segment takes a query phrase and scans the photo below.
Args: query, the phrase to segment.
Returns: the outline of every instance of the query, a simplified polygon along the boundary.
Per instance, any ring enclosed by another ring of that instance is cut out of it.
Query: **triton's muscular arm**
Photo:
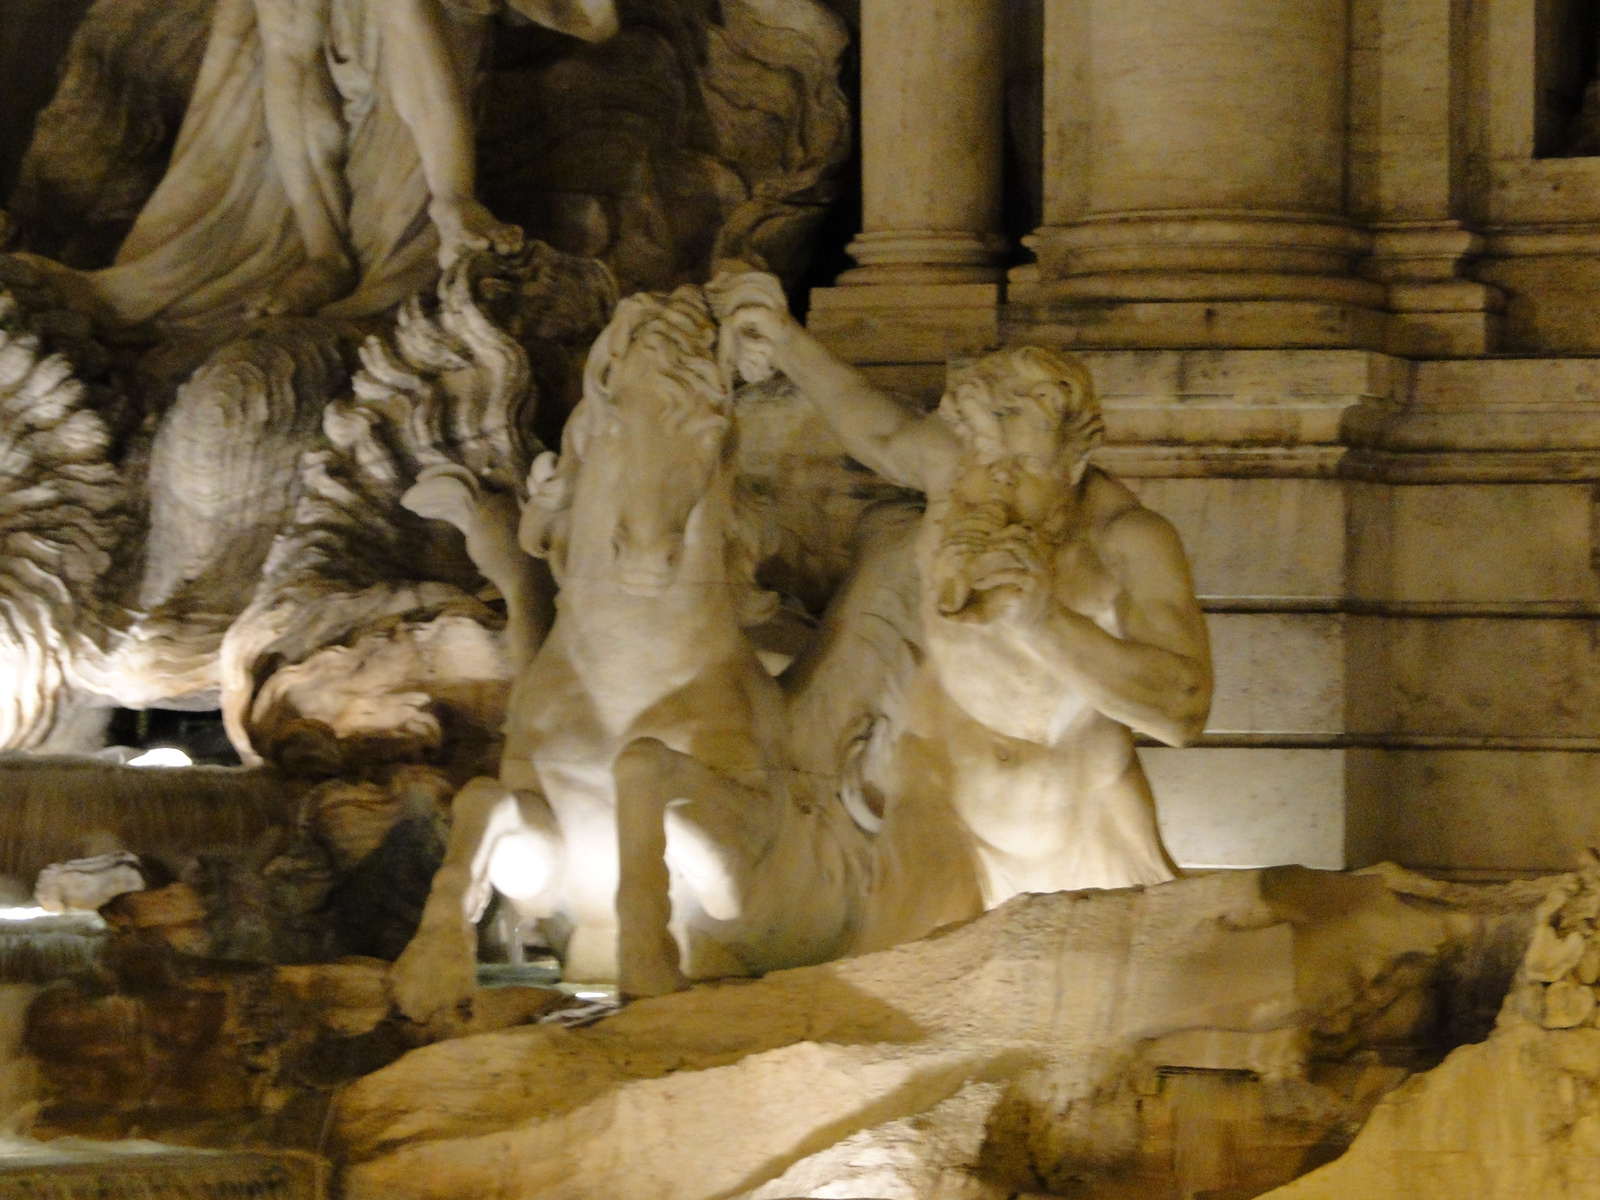
[[[937,496],[947,493],[964,451],[954,432],[942,421],[877,389],[855,368],[840,361],[790,316],[769,276],[751,275],[720,279],[708,288],[722,317],[738,336],[764,345],[773,367],[783,372],[822,414],[852,456],[893,483]]]

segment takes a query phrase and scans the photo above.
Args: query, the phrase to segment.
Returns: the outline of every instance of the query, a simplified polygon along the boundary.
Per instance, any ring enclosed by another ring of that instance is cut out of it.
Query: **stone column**
[[[1348,0],[1051,0],[1046,19],[1047,122],[1045,224],[1029,241],[1040,262],[1013,273],[1013,298],[1022,324],[1057,325],[1061,341],[1112,346],[1369,346],[1381,343],[1383,288],[1351,275],[1351,263],[1371,242],[1344,217],[1349,36]]]
[[[1418,357],[1475,356],[1496,350],[1502,329],[1504,296],[1496,289],[1465,277],[1470,265],[1485,252],[1485,239],[1462,220],[1466,209],[1466,139],[1461,136],[1460,79],[1465,71],[1465,14],[1455,0],[1353,0],[1352,9],[1350,212],[1373,232],[1373,253],[1360,266],[1361,274],[1385,284],[1390,312],[1387,347],[1393,353]]]
[[[1004,242],[1000,235],[1004,0],[866,0],[861,9],[862,83],[863,231],[848,250],[861,266],[841,276],[840,284],[994,283],[1000,279]]]
[[[812,329],[841,354],[858,362],[941,362],[949,355],[981,350],[998,342],[997,314],[1005,244],[1001,229],[1005,0],[863,0],[861,24],[862,88],[863,230],[848,249],[860,266],[841,275],[836,288],[813,293]]]

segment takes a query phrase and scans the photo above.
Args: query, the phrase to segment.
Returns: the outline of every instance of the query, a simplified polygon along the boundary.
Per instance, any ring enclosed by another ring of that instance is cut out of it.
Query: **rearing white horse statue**
[[[626,300],[590,354],[583,399],[566,426],[562,456],[536,461],[518,538],[524,551],[548,557],[560,587],[555,624],[513,689],[500,780],[475,779],[455,800],[450,845],[415,938],[395,967],[396,995],[407,1014],[424,1020],[471,994],[476,921],[496,888],[524,918],[571,929],[560,951],[568,979],[619,980],[623,993],[644,996],[683,987],[687,979],[751,973],[824,960],[848,951],[867,884],[872,814],[862,799],[889,704],[914,666],[917,595],[912,549],[918,511],[889,505],[862,520],[865,567],[839,592],[812,647],[778,681],[769,676],[744,629],[769,617],[777,599],[754,584],[757,551],[737,493],[729,372],[718,360],[718,330],[698,287]],[[490,580],[518,569],[508,539],[483,532],[496,516],[466,473],[447,468],[422,479],[406,500],[415,510],[459,524]]]

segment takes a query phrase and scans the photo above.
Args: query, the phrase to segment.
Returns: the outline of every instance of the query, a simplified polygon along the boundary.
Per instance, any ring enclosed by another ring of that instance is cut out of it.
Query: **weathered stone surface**
[[[1579,1200],[1600,1190],[1600,1030],[1583,1029],[1548,1032],[1526,1024],[1499,1031],[1486,1043],[1460,1048],[1436,1070],[1413,1078],[1378,1104],[1353,1146],[1341,1159],[1267,1195],[1272,1200],[1481,1200]]]
[[[306,1112],[318,1113],[327,1093],[352,1077],[371,1071],[427,1040],[426,1032],[392,1020],[385,963],[358,959],[284,968],[204,965],[167,955],[149,944],[125,947],[112,958],[117,990],[108,994],[102,982],[47,989],[29,1011],[22,1047],[37,1061],[42,1130],[57,1132],[191,1131],[183,1140],[223,1146],[255,1141],[265,1144],[315,1146],[316,1131],[299,1128]]]
[[[1516,980],[1488,1040],[1456,1049],[1437,1069],[1414,1077],[1380,1102],[1344,1157],[1270,1194],[1273,1200],[1331,1200],[1357,1196],[1365,1200],[1576,1200],[1600,1193],[1600,1031],[1588,1027],[1597,1006],[1593,988],[1576,974],[1585,953],[1600,937],[1600,863],[1592,855],[1578,874],[1557,879],[1534,915],[1534,932]]]
[[[101,972],[44,990],[32,985],[0,988],[0,1118],[9,1118],[28,1103],[39,1107],[38,1133],[128,1136],[133,1131],[226,1150],[245,1145],[321,1150],[328,1104],[338,1089],[432,1040],[434,1034],[395,1015],[387,962],[351,956],[325,963],[272,966],[197,961],[175,952],[161,935],[186,925],[122,936],[106,954]],[[526,1024],[579,1003],[558,990],[533,987],[498,987],[480,992],[465,1030],[484,1034]]]
[[[996,1083],[974,1082],[925,1112],[865,1129],[796,1163],[778,1177],[746,1194],[746,1200],[784,1200],[804,1196],[870,1196],[878,1200],[922,1200],[932,1196],[945,1200],[982,1200],[1002,1193],[973,1179],[972,1168],[978,1162],[989,1124],[1000,1104],[1004,1089]]]
[[[41,1142],[6,1136],[0,1138],[0,1191],[19,1197],[90,1194],[110,1200],[122,1197],[246,1195],[254,1200],[319,1200],[326,1195],[328,1164],[315,1154],[293,1151],[233,1149],[223,1153],[201,1151],[139,1139],[110,1142],[70,1137]]]
[[[1379,1046],[1420,1054],[1449,1034],[1451,1018],[1431,1006],[1443,989],[1484,977],[1497,1005],[1525,943],[1538,889],[1456,889],[1397,873],[1351,877],[1287,870],[1219,874],[1147,889],[1020,897],[975,922],[887,952],[637,1003],[588,1030],[530,1027],[426,1047],[352,1086],[341,1098],[336,1127],[350,1197],[523,1196],[559,1200],[648,1195],[670,1200],[733,1195],[908,1195],[918,1186],[1057,1192],[1087,1178],[1122,1180],[1157,1194],[1180,1181],[1266,1189],[1302,1171],[1407,1073],[1362,1056]],[[1222,1071],[1221,1093],[1171,1082]]]
[[[473,147],[454,144],[471,126],[461,74],[483,46],[486,13],[445,5],[452,19],[407,24],[388,6],[340,5],[310,35],[344,63],[330,92],[280,90],[265,81],[292,51],[259,29],[254,9],[192,0],[153,11],[142,0],[103,0],[90,10],[68,52],[57,97],[42,116],[17,201],[26,247],[65,261],[6,255],[0,274],[18,296],[4,299],[0,423],[16,445],[0,473],[0,529],[12,549],[0,571],[18,599],[0,644],[8,681],[0,710],[0,747],[95,744],[96,722],[75,723],[75,706],[222,703],[235,747],[319,776],[381,760],[494,760],[510,674],[496,601],[455,541],[402,514],[394,502],[423,466],[455,462],[510,502],[536,449],[536,399],[544,392],[551,434],[574,401],[584,353],[617,299],[616,278],[648,288],[706,276],[723,256],[761,261],[798,279],[850,143],[850,113],[837,79],[848,39],[843,21],[816,0],[654,0],[629,6],[621,34],[593,49],[524,29],[507,33],[488,98],[483,200],[571,253],[540,243],[521,253],[522,277],[489,286],[499,304],[488,320],[459,288],[451,315],[426,314],[441,267],[477,250],[515,253],[522,239],[474,200]],[[301,178],[321,149],[280,134],[301,119],[339,130],[340,150],[319,165],[335,178],[338,252],[318,251]],[[610,3],[532,6],[531,20],[602,42],[618,25]],[[348,286],[302,286],[341,253]],[[448,142],[452,179],[430,202],[438,161]],[[444,89],[423,105],[403,101],[430,82]],[[395,324],[394,308],[419,289],[423,299]],[[323,110],[329,93],[346,101],[342,115]],[[160,334],[120,339],[131,324]]]
[[[394,825],[404,818],[448,815],[449,800],[455,789],[450,780],[439,772],[421,766],[403,766],[392,771],[384,781],[329,781],[307,795],[301,814],[313,833],[328,847],[339,870],[350,871],[380,846]]]
[[[196,889],[185,883],[175,883],[165,887],[149,891],[130,892],[119,896],[105,907],[104,914],[113,925],[135,929],[184,924],[203,921],[207,914]]]
[[[126,851],[50,865],[41,872],[34,893],[35,902],[49,912],[94,912],[111,900],[125,893],[143,890],[147,884],[137,856]]]
[[[435,813],[416,813],[402,817],[388,830],[382,842],[338,884],[328,898],[333,927],[345,952],[392,960],[398,957],[417,930],[433,877],[445,857],[446,835],[444,823]]]

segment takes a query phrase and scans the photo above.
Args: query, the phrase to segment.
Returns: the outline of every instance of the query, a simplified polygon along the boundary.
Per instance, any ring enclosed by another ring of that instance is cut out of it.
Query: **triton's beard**
[[[992,607],[985,600],[1017,587],[1003,577],[1044,572],[1051,558],[1052,533],[1072,503],[1071,494],[1082,473],[1085,455],[1072,447],[1043,467],[1034,459],[1013,455],[971,459],[951,489],[930,574],[938,611],[945,617],[980,623],[991,619]],[[1042,518],[1030,517],[1018,499],[1019,488],[1027,480],[1044,480],[1058,500]]]
[[[1023,517],[1014,501],[1018,483],[1030,470],[1022,461],[1011,457],[995,461],[972,463],[957,481],[943,516],[940,540],[930,571],[938,610],[943,616],[966,621],[985,621],[988,617],[985,595],[1003,585],[984,586],[998,575],[1030,571],[1043,561],[1038,530]]]

